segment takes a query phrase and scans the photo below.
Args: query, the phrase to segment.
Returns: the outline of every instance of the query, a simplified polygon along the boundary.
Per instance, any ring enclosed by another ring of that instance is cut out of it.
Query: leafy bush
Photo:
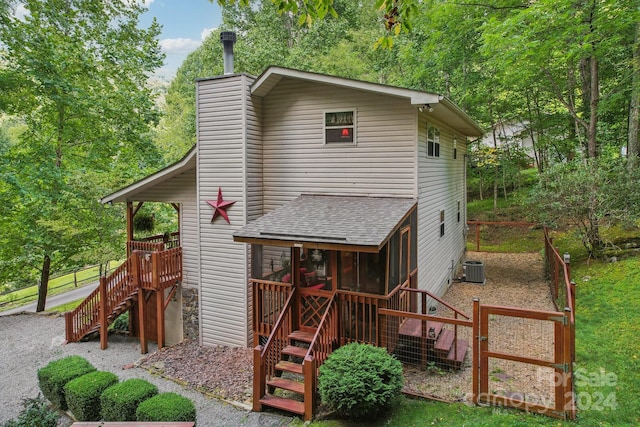
[[[70,381],[76,378],[97,370],[87,360],[80,356],[74,355],[50,362],[48,365],[38,370],[37,374],[40,388],[44,396],[54,405],[58,407],[62,410],[67,410],[67,405],[64,393],[64,386]]]
[[[139,405],[136,414],[137,421],[196,421],[196,411],[195,406],[191,400],[175,393],[161,393],[146,400]]]
[[[101,396],[100,400],[101,406],[101,414],[104,421],[136,421],[136,409],[140,403],[158,394],[158,388],[154,385],[147,381],[142,379],[130,379],[114,385],[105,390]]]
[[[333,352],[327,360],[320,368],[319,389],[322,402],[339,414],[348,418],[363,418],[373,416],[388,408],[399,395],[404,383],[401,363],[396,359],[388,354],[385,349],[376,347],[366,344],[353,343],[342,347]]]
[[[78,421],[98,421],[101,417],[100,397],[104,390],[118,382],[118,377],[111,372],[97,371],[86,374],[67,383],[64,388],[67,405],[70,410]]]
[[[129,330],[129,323],[130,319],[129,315],[129,311],[128,311],[117,317],[117,318],[112,325],[113,330],[123,332],[128,332]]]
[[[39,396],[38,398],[23,400],[23,409],[18,417],[14,420],[10,420],[3,424],[3,427],[57,427],[59,416],[57,412],[51,409],[48,405],[45,399]]]

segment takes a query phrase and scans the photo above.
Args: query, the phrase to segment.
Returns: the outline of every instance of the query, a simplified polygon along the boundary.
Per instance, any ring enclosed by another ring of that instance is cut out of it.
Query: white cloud
[[[14,12],[14,16],[20,20],[24,20],[25,17],[30,14],[29,10],[22,4],[18,4]]]
[[[212,28],[204,28],[201,33],[201,40],[203,41],[213,32],[218,28],[216,27]]]
[[[163,51],[167,54],[182,54],[189,53],[196,49],[201,43],[202,41],[185,38],[175,38],[173,39],[162,39],[159,43]]]

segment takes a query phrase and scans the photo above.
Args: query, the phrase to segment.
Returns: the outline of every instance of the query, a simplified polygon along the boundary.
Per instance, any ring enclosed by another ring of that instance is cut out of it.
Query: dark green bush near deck
[[[111,372],[97,371],[86,374],[67,383],[64,388],[67,405],[69,409],[78,421],[97,421],[101,419],[101,411],[100,398],[104,390],[118,382],[118,377]]]
[[[384,349],[365,344],[353,343],[339,348],[331,354],[324,364],[320,368],[320,375],[318,381],[319,389],[322,402],[343,417],[356,419],[372,417],[389,408],[399,396],[404,382],[401,363]]]
[[[158,388],[154,385],[145,380],[139,379],[130,379],[114,385],[106,389],[101,396],[100,400],[101,406],[101,414],[104,421],[136,421],[136,410],[139,404],[148,399],[158,394]]]
[[[191,400],[175,393],[161,393],[141,403],[138,407],[136,414],[137,421],[171,421],[175,422],[180,421],[196,421],[196,411],[195,406]]]
[[[46,366],[38,370],[37,374],[40,388],[44,396],[54,405],[63,410],[67,410],[67,405],[64,393],[64,386],[70,381],[76,378],[97,370],[88,361],[80,356],[70,356],[57,360],[51,362]]]

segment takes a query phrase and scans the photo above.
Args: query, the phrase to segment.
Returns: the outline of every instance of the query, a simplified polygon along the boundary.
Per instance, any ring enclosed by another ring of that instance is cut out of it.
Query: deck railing
[[[260,337],[268,337],[271,333],[275,324],[286,304],[293,290],[292,284],[255,279],[250,280],[253,291],[253,324],[255,344],[259,344]]]
[[[317,401],[317,380],[318,370],[324,363],[337,346],[338,332],[338,306],[336,302],[336,295],[334,294],[329,301],[303,362],[303,370],[305,391],[304,396],[305,420],[310,420],[313,416]]]
[[[136,250],[147,251],[162,251],[179,247],[180,245],[180,232],[172,232],[174,233],[161,234],[147,237],[127,242],[127,249],[129,254]]]
[[[136,251],[107,277],[101,277],[99,285],[91,294],[72,311],[65,313],[66,342],[75,342],[100,325],[101,348],[106,348],[107,330],[109,321],[108,317],[122,304],[142,287],[155,290],[161,290],[182,280],[182,249],[178,247],[170,250],[158,252],[148,252]]]
[[[140,286],[145,289],[156,290],[160,290],[172,285],[182,280],[182,247],[161,251],[150,252],[140,251],[134,251],[132,255],[133,268],[136,273],[136,277]]]

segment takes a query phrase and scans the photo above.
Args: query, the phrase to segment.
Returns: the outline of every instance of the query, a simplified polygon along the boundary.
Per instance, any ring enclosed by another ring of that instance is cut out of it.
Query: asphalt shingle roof
[[[390,234],[405,216],[416,205],[416,200],[407,198],[348,196],[303,195],[250,223],[233,234],[236,238],[274,240],[368,246],[381,246],[388,238]]]

